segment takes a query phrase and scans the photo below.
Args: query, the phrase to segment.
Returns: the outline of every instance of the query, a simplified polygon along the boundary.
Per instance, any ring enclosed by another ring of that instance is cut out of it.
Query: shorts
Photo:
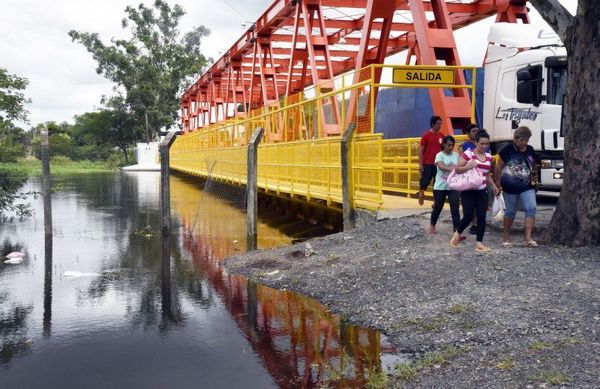
[[[504,192],[503,193],[505,204],[505,211],[504,215],[506,218],[513,219],[515,218],[519,201],[520,200],[527,218],[534,218],[536,215],[536,193],[534,189],[531,189],[524,192],[516,194],[511,194]]]

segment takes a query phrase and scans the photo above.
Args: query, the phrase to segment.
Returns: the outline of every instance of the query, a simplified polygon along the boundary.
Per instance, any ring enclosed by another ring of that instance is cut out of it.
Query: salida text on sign
[[[405,83],[410,84],[446,84],[451,85],[455,83],[454,76],[454,70],[450,69],[421,68],[419,67],[404,67],[402,68],[394,68],[393,73],[393,82],[403,84]]]

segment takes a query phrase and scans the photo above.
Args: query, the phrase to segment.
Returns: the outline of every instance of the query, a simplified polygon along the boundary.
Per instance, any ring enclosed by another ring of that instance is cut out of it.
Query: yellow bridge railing
[[[245,185],[247,174],[247,142],[255,129],[260,127],[266,129],[258,151],[258,186],[264,190],[324,202],[328,205],[340,204],[342,200],[341,165],[341,133],[351,123],[356,123],[356,132],[351,143],[352,188],[355,207],[376,210],[382,208],[384,192],[409,195],[417,192],[419,175],[418,164],[419,138],[382,139],[382,134],[374,134],[375,114],[375,93],[379,88],[400,87],[424,87],[469,88],[474,103],[475,83],[475,67],[438,67],[456,71],[471,70],[473,83],[468,85],[413,85],[395,84],[389,80],[393,71],[401,66],[371,65],[358,72],[338,77],[334,83],[337,88],[326,92],[317,87],[306,90],[302,93],[287,97],[272,105],[260,108],[238,117],[185,134],[178,138],[171,149],[171,168],[188,174],[208,177],[232,184]],[[374,83],[376,71],[381,73],[382,83]],[[350,79],[358,79],[357,83],[350,83]]]
[[[398,193],[406,195],[416,194],[419,190],[419,181],[420,177],[419,166],[419,160],[420,138],[402,138],[400,139],[386,139],[382,141],[383,157],[382,156],[383,186],[383,191],[390,193]],[[455,149],[458,150],[460,144],[468,139],[466,135],[458,135],[453,137],[456,139]],[[426,194],[432,195],[431,191]]]

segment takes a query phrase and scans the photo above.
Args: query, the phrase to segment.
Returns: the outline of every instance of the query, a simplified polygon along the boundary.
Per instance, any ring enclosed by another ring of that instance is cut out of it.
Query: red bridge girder
[[[453,35],[454,30],[474,23],[492,15],[497,15],[497,22],[529,22],[525,0],[275,0],[247,31],[192,85],[184,93],[181,100],[182,130],[186,132],[244,114],[250,109],[268,105],[277,107],[282,96],[291,96],[310,86],[318,86],[325,91],[333,88],[333,77],[372,64],[381,64],[386,57],[408,49],[407,62],[413,58],[417,64],[435,65],[442,62],[448,65],[461,65]],[[434,112],[445,118],[443,131],[451,134],[454,128],[463,128],[470,119],[468,97],[464,89],[454,89],[453,96],[445,96],[440,89],[430,91]],[[333,123],[323,124],[326,134],[332,135],[341,133],[339,112],[333,112]],[[464,85],[464,77],[460,73],[457,78]],[[351,116],[353,107],[349,107],[346,115]],[[375,74],[377,83],[381,74]]]

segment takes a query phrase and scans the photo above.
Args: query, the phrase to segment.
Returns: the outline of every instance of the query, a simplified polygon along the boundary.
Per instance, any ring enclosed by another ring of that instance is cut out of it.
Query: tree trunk
[[[600,2],[593,0],[580,0],[577,12],[565,43],[568,50],[568,82],[565,111],[566,115],[565,128],[565,174],[560,198],[549,227],[544,231],[543,238],[546,242],[576,246],[600,246],[600,70]]]
[[[125,163],[127,164],[129,163],[128,158],[128,153],[127,146],[122,146],[124,147],[121,147],[122,152],[123,151],[125,159]]]

